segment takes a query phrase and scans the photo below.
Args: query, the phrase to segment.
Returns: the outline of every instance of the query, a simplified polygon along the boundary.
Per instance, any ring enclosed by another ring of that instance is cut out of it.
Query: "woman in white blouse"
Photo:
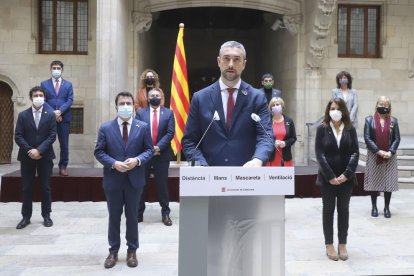
[[[353,125],[357,130],[358,126],[357,116],[358,108],[358,102],[357,91],[352,88],[352,77],[348,71],[342,71],[337,74],[336,78],[337,88],[332,89],[332,99],[336,98],[340,98],[344,100],[348,109],[350,116],[351,121]]]

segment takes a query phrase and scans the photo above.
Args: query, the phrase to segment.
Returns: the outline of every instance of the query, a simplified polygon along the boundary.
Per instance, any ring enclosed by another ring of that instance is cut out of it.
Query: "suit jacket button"
[[[228,162],[228,158],[225,158],[224,161],[227,162]]]

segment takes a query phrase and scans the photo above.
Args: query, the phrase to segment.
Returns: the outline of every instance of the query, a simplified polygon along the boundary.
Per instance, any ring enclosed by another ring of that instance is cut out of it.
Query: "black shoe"
[[[377,207],[373,207],[371,212],[371,216],[374,217],[378,217],[378,212]]]
[[[26,226],[30,224],[30,218],[23,218],[18,224],[16,227],[16,229],[22,229],[26,227]]]
[[[172,224],[172,222],[169,216],[170,215],[166,215],[162,217],[162,221],[164,225],[169,226],[173,225]]]
[[[387,218],[391,218],[391,213],[389,209],[389,207],[385,207],[384,210],[384,217]]]
[[[45,227],[49,227],[53,226],[53,222],[50,217],[51,216],[47,216],[43,218],[45,219],[44,220],[43,224]]]

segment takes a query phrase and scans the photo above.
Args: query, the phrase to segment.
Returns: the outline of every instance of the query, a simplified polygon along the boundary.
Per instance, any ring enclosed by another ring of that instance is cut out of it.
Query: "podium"
[[[181,167],[180,172],[180,211],[179,234],[179,276],[244,276],[259,275],[266,276],[285,275],[285,265],[284,242],[285,238],[284,221],[285,214],[284,195],[294,195],[294,167],[263,167],[255,168],[233,167]]]

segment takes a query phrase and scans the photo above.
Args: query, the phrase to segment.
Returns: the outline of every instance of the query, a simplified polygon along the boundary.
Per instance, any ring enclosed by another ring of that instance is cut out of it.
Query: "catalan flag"
[[[180,153],[182,147],[181,142],[183,135],[186,122],[188,117],[189,109],[189,95],[186,60],[184,45],[183,40],[184,29],[184,25],[182,22],[179,26],[179,30],[178,34],[173,67],[171,90],[171,108],[174,114],[175,120],[175,132],[174,137],[171,143],[174,154]]]

